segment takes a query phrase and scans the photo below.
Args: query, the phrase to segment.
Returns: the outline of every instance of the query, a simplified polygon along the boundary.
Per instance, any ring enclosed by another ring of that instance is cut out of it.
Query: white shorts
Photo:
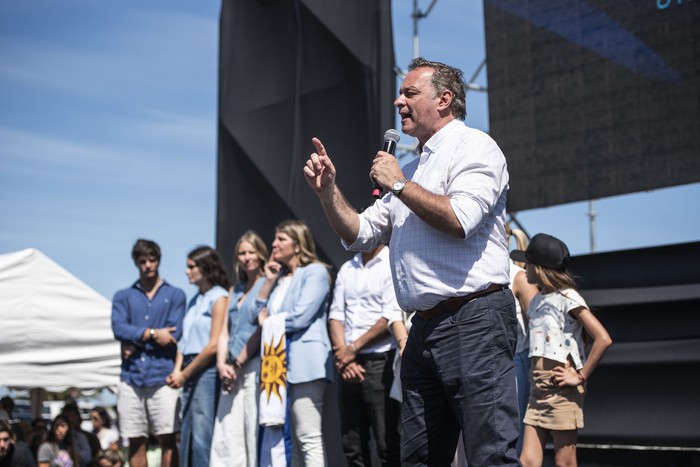
[[[166,385],[158,386],[135,387],[121,380],[118,387],[117,409],[119,417],[119,429],[122,436],[129,438],[148,437],[150,433],[157,435],[162,435],[180,432],[179,405],[180,391]]]

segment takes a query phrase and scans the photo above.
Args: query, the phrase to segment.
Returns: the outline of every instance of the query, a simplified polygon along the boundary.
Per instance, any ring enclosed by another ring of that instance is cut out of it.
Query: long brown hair
[[[58,450],[58,445],[59,441],[57,440],[55,431],[56,425],[62,423],[68,427],[64,440],[60,442],[64,445],[66,450],[73,461],[74,465],[80,465],[81,458],[75,447],[73,435],[73,428],[71,427],[67,417],[61,414],[58,414],[53,421],[50,430],[47,435],[47,442],[53,444]]]
[[[193,250],[188,254],[188,258],[193,261],[198,268],[205,279],[211,286],[218,285],[227,290],[230,288],[230,283],[222,260],[217,251],[210,247],[206,246],[202,246]]]

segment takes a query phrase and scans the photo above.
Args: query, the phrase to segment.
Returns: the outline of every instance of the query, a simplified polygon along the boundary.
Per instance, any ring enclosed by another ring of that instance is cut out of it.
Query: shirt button
[[[152,305],[152,303],[150,302],[148,302],[147,306],[150,308]]]
[[[149,319],[149,315],[145,315],[145,319],[148,320]]]
[[[141,357],[141,361],[145,361],[145,357]]]

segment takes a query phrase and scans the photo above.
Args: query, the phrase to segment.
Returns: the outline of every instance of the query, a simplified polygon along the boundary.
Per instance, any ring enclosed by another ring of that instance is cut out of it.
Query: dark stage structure
[[[579,432],[579,459],[587,465],[672,466],[700,465],[700,407],[697,388],[700,381],[700,270],[696,267],[700,259],[700,242],[576,256],[572,258],[571,267],[578,279],[582,295],[615,341],[587,385],[589,390],[585,403],[585,428]]]
[[[266,1],[231,0],[222,2],[220,28],[217,247],[230,266],[235,240],[247,229],[254,229],[271,241],[277,223],[288,218],[302,219],[310,226],[323,259],[338,266],[350,257],[328,225],[316,197],[304,180],[302,169],[309,155],[315,151],[310,139],[315,136],[321,139],[336,164],[342,188],[349,201],[359,207],[371,201],[372,184],[368,175],[374,155],[382,146],[385,131],[394,125],[395,78],[390,0],[361,0],[349,2],[327,2],[319,0]]]
[[[221,3],[220,30],[218,152],[217,247],[230,268],[236,239],[247,229],[255,229],[270,245],[277,223],[290,218],[305,220],[314,234],[320,258],[337,267],[350,258],[329,226],[316,196],[305,182],[302,169],[309,155],[315,151],[311,138],[319,137],[328,150],[340,175],[338,182],[349,201],[358,208],[372,201],[372,184],[368,175],[376,151],[381,149],[385,131],[394,126],[395,75],[390,0],[356,0],[344,2],[329,2],[322,0],[228,0]],[[345,465],[340,442],[340,424],[335,389],[334,385],[327,392],[323,418],[329,465]]]

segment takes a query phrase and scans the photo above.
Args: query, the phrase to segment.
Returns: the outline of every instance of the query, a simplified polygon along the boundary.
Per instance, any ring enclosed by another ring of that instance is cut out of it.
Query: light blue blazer
[[[329,380],[333,380],[333,372],[330,341],[327,328],[327,318],[330,296],[330,277],[327,269],[322,263],[313,263],[297,268],[292,277],[291,282],[283,299],[280,311],[286,313],[287,365],[287,381],[292,384],[302,383],[324,378]],[[279,289],[275,288],[270,295],[268,302],[273,302]]]

